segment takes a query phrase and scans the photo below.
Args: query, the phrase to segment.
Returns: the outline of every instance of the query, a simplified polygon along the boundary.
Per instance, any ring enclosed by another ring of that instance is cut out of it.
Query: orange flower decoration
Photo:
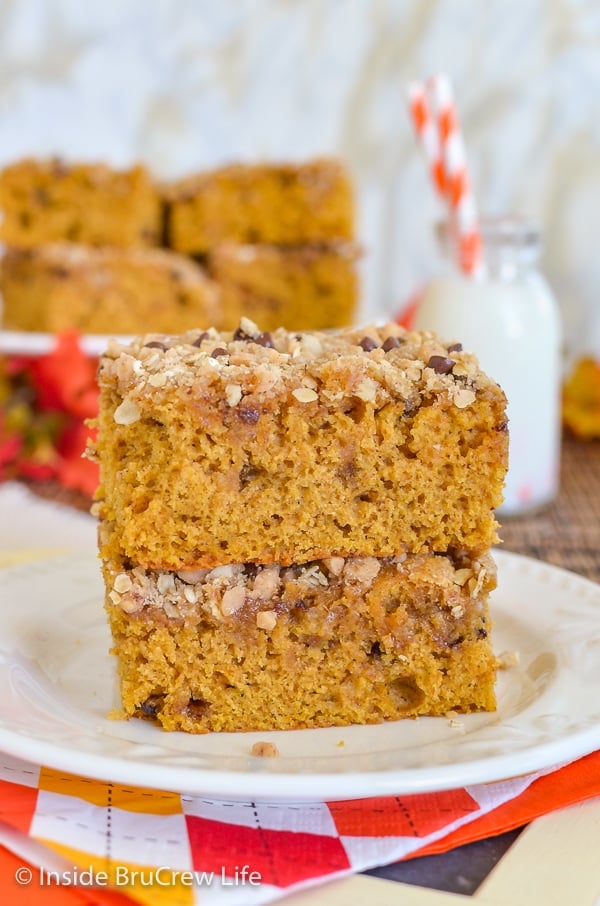
[[[582,439],[600,438],[600,363],[588,356],[579,360],[565,383],[563,393],[563,421],[566,427],[576,436]]]
[[[57,336],[55,345],[49,354],[34,358],[12,357],[4,360],[0,384],[0,478],[26,478],[30,480],[56,480],[66,488],[79,491],[91,497],[98,483],[97,465],[81,458],[90,434],[85,422],[97,414],[98,391],[96,381],[97,361],[82,352],[76,332],[67,332]]]

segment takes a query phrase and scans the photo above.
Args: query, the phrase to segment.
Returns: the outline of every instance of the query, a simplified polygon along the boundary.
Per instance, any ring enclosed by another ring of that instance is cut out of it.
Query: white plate
[[[56,335],[52,333],[0,330],[0,354],[32,356],[33,357],[50,353],[56,346]],[[96,334],[85,334],[80,336],[79,341],[81,349],[90,356],[100,356],[105,350],[112,336]],[[133,337],[121,336],[115,338],[125,343],[129,343]]]
[[[374,726],[263,733],[192,735],[165,732],[143,721],[112,722],[105,715],[116,703],[115,664],[107,652],[110,642],[104,615],[98,562],[93,557],[59,558],[4,570],[0,580],[0,749],[31,761],[94,778],[181,792],[231,798],[278,800],[345,799],[438,790],[503,779],[558,764],[600,748],[600,637],[600,587],[576,575],[514,554],[498,552],[499,586],[492,599],[496,651],[519,651],[520,666],[499,672],[497,713],[461,716],[458,727],[446,718],[420,718]],[[279,758],[250,757],[251,745],[259,739],[276,743]]]

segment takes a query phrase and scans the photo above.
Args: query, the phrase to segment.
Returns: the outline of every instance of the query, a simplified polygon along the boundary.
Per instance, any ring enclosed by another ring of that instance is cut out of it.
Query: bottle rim
[[[482,217],[480,224],[481,233],[484,244],[490,241],[497,244],[524,247],[536,246],[540,244],[542,236],[541,224],[533,219],[517,215],[501,215],[492,217]]]
[[[483,215],[479,221],[479,229],[484,246],[509,247],[521,249],[525,248],[537,248],[541,244],[542,230],[540,223],[532,218],[520,215],[501,215],[487,216]],[[436,223],[436,233],[440,242],[445,244],[454,239],[454,232],[450,223],[445,220]]]

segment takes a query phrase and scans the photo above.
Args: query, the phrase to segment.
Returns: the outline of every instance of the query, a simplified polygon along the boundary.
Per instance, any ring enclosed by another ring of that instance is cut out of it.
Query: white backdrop
[[[10,0],[0,0],[0,164],[25,154],[59,153],[71,159],[105,160],[120,165],[140,158],[167,179],[199,168],[233,160],[298,159],[328,152],[346,157],[359,188],[361,238],[365,246],[363,318],[391,315],[437,264],[431,225],[439,214],[405,109],[405,88],[408,80],[442,70],[450,74],[457,97],[479,206],[485,213],[520,212],[541,219],[546,235],[545,266],[563,309],[568,352],[600,352],[600,255],[596,250],[600,231],[600,4],[598,0]]]

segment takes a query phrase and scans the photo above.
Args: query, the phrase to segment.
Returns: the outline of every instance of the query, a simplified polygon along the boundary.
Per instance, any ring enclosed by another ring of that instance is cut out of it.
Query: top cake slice
[[[343,166],[334,159],[320,159],[300,164],[236,164],[188,177],[166,188],[168,245],[181,253],[205,254],[224,241],[286,245],[327,242],[334,240],[352,240],[354,231],[354,202],[350,177]]]
[[[236,332],[194,331],[177,337],[145,335],[126,347],[113,342],[101,360],[99,430],[94,456],[100,461],[99,513],[103,523],[101,555],[106,559],[120,556],[146,568],[171,570],[212,567],[239,562],[294,564],[332,556],[396,556],[405,551],[485,551],[497,540],[494,510],[501,501],[507,462],[507,428],[504,395],[498,385],[481,371],[475,357],[429,333],[406,332],[396,324],[326,333],[263,332],[245,318]]]
[[[123,171],[98,163],[67,163],[57,158],[47,160],[24,159],[9,165],[0,172],[0,209],[4,216],[0,228],[0,239],[9,245],[26,248],[61,240],[84,243],[96,246],[145,247],[159,244],[162,227],[162,210],[158,192],[146,168],[139,164]]]

